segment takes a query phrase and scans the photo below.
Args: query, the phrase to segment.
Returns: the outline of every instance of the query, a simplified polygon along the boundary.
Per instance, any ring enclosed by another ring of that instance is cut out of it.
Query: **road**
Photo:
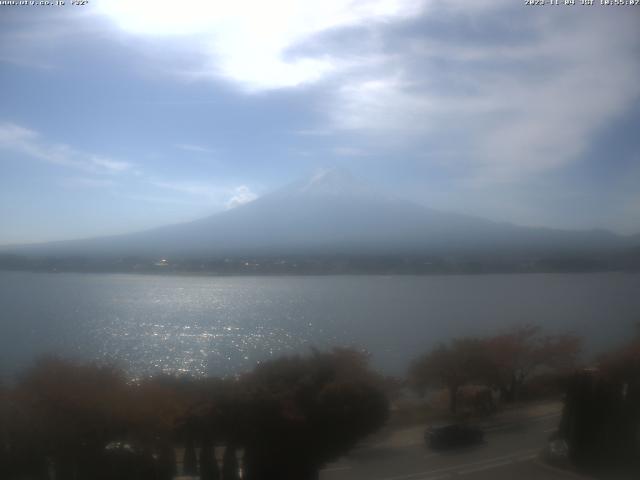
[[[560,413],[550,413],[542,416],[488,428],[485,434],[485,443],[478,446],[441,453],[432,451],[426,447],[422,438],[423,427],[407,429],[378,444],[363,445],[348,456],[324,469],[320,475],[320,480],[444,480],[449,479],[472,480],[525,480],[554,479],[563,480],[579,478],[575,474],[563,472],[547,466],[538,460],[539,453],[546,444],[549,436],[556,428]]]

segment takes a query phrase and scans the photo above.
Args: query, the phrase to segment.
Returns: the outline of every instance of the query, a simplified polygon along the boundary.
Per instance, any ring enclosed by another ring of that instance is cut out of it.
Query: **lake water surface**
[[[640,275],[616,273],[583,274],[464,275],[419,276],[215,277],[108,274],[46,274],[0,271],[0,373],[10,374],[29,364],[39,354],[50,353],[118,361],[136,374],[158,370],[221,374],[243,370],[270,356],[338,345],[356,345],[372,352],[374,366],[388,373],[402,373],[411,359],[436,343],[454,336],[491,334],[517,324],[531,323],[543,325],[551,331],[570,330],[585,335],[590,353],[612,345],[633,334],[633,324],[640,320]]]

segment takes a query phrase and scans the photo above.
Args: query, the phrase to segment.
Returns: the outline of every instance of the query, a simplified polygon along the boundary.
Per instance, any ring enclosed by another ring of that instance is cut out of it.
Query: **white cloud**
[[[250,188],[245,185],[242,185],[235,188],[231,197],[226,201],[225,205],[227,209],[231,209],[250,202],[254,200],[259,197],[255,193],[250,190]]]
[[[418,33],[410,37],[396,40],[396,47],[374,67],[366,66],[353,74],[344,76],[328,109],[331,127],[339,131],[362,134],[393,147],[430,142],[443,146],[443,138],[466,150],[467,176],[475,181],[503,181],[560,168],[578,160],[590,147],[593,135],[625,112],[640,96],[640,62],[637,55],[640,44],[634,19],[620,12],[584,10],[543,12],[536,16],[511,14],[513,21],[522,25],[524,33],[514,42],[483,39],[487,34],[474,41],[458,37],[442,39]],[[454,28],[456,16],[447,18]],[[473,20],[480,25],[484,19],[477,17]]]
[[[118,193],[118,196],[137,202],[166,205],[190,207],[202,207],[202,202],[191,199],[186,199],[183,197],[178,197],[163,195],[149,195],[133,193]]]
[[[333,153],[338,156],[349,157],[361,157],[369,155],[369,153],[362,149],[354,147],[343,146],[339,146],[332,149]]]
[[[192,144],[176,144],[175,147],[176,148],[189,152],[204,153],[210,154],[216,152],[212,149],[204,146]]]
[[[79,188],[82,189],[109,188],[115,186],[115,183],[110,179],[101,178],[83,177],[71,177],[69,178],[62,179],[60,183],[63,187],[75,189]]]
[[[320,137],[332,135],[332,130],[325,128],[320,128],[316,129],[304,129],[298,130],[291,132],[297,135],[303,136]]]
[[[184,181],[174,181],[150,180],[149,183],[153,186],[174,191],[192,196],[196,196],[206,198],[213,201],[220,201],[221,197],[226,193],[226,190],[214,185],[196,182]]]
[[[335,103],[330,111],[330,117],[334,127],[339,130],[385,132],[392,134],[399,131],[409,133],[425,133],[431,125],[437,100],[429,95],[420,95],[414,94],[409,91],[410,84],[408,80],[403,80],[400,74],[388,77],[377,77],[364,80],[346,81],[336,93]]]
[[[55,144],[44,141],[37,132],[10,122],[0,123],[0,149],[10,151],[52,164],[98,174],[116,174],[130,170],[134,165],[127,162],[114,160],[106,157],[80,151],[64,144]]]
[[[126,178],[137,182],[141,185],[148,185],[180,194],[184,198],[172,198],[150,195],[137,195],[145,201],[163,199],[163,202],[188,205],[210,205],[229,209],[253,200],[258,197],[247,185],[232,187],[195,181],[159,180],[136,168],[131,163],[115,160],[108,157],[82,152],[64,144],[55,144],[45,141],[38,132],[10,122],[0,123],[0,150],[5,150],[66,168],[78,170],[96,176],[69,177],[60,181],[60,185],[67,188],[104,188],[117,186],[113,179],[115,174],[127,174]]]
[[[104,169],[107,171],[115,173],[122,172],[128,170],[133,166],[127,162],[113,160],[108,158],[93,155],[88,158],[92,164]]]
[[[37,137],[37,133],[34,131],[13,123],[5,122],[0,123],[0,146],[7,146],[12,144],[16,144],[33,141]]]
[[[623,24],[602,21],[596,22],[586,21],[567,29],[557,28],[543,32],[546,38],[538,47],[538,53],[557,64],[544,81],[528,81],[526,72],[513,76],[488,89],[484,94],[494,102],[496,111],[502,109],[510,113],[494,124],[478,142],[485,159],[497,174],[511,175],[546,170],[561,167],[580,158],[590,145],[593,135],[623,113],[640,95],[640,85],[635,81],[640,75],[640,63],[636,55],[637,42]],[[551,45],[565,45],[564,49],[555,49]],[[524,60],[533,60],[530,56]]]
[[[111,19],[123,30],[135,34],[156,37],[185,37],[185,47],[206,54],[210,62],[189,74],[197,76],[225,77],[252,91],[296,86],[316,81],[344,67],[346,62],[332,55],[291,55],[289,50],[312,36],[332,29],[414,16],[420,11],[424,2],[420,0],[326,0],[322,1],[274,0],[267,2],[260,0],[192,0],[187,7],[178,7],[172,2],[112,0],[94,5],[95,12]]]
[[[452,0],[445,3],[432,0],[331,0],[323,1],[193,0],[186,9],[171,2],[113,0],[94,4],[87,10],[120,27],[124,35],[136,35],[143,39],[138,46],[171,41],[171,52],[188,51],[193,63],[186,75],[207,78],[223,78],[254,92],[326,81],[316,87],[322,91],[316,108],[328,121],[294,133],[310,137],[363,135],[396,148],[432,142],[440,149],[456,148],[464,158],[466,175],[474,181],[508,180],[560,168],[578,160],[590,146],[592,136],[618,116],[640,96],[637,17],[623,10],[596,6],[589,8],[528,9],[507,0]],[[29,144],[30,154],[54,163],[69,164],[76,160],[63,145],[43,151]],[[438,18],[433,32],[416,24],[403,31],[403,20]],[[513,36],[500,40],[486,27],[492,21],[507,27]],[[332,33],[350,31],[362,33],[333,44],[326,40]],[[207,146],[180,143],[174,147],[190,152],[213,153]],[[186,60],[171,65],[184,68]],[[467,28],[473,38],[464,37]],[[106,164],[93,167],[107,169]]]
[[[217,184],[210,184],[199,182],[150,180],[149,183],[154,186],[163,189],[174,191],[188,196],[202,199],[206,202],[213,205],[230,209],[254,200],[259,197],[248,186],[242,185],[235,187],[222,186]]]

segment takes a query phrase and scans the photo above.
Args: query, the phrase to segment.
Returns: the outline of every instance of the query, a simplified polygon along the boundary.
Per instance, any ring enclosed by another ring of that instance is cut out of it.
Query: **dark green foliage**
[[[522,388],[529,379],[542,368],[559,376],[574,368],[578,354],[581,348],[581,338],[572,334],[550,335],[541,335],[541,328],[533,326],[521,326],[505,334],[484,338],[469,338],[455,339],[447,344],[441,344],[412,363],[409,370],[408,379],[410,383],[417,391],[422,392],[428,387],[446,387],[449,391],[451,413],[456,413],[460,388],[465,385],[475,383],[499,390],[503,401],[512,402],[518,399]]]
[[[129,383],[119,370],[107,366],[81,364],[55,359],[43,359],[21,379],[12,391],[1,390],[0,471],[2,480],[17,480],[23,478],[44,479],[50,462],[57,478],[83,480],[171,480],[176,473],[175,446],[184,446],[183,470],[186,475],[196,475],[199,470],[203,480],[234,480],[240,477],[237,454],[244,456],[245,479],[313,480],[323,464],[345,453],[360,439],[382,425],[387,418],[388,404],[382,388],[384,381],[368,369],[366,354],[348,349],[337,349],[331,352],[284,358],[263,364],[239,380],[200,379],[160,377]],[[222,472],[218,468],[213,453],[213,443],[227,445]]]
[[[18,434],[26,437],[25,442],[15,441],[19,449],[22,444],[31,465],[42,465],[44,456],[52,459],[58,478],[66,478],[76,472],[79,478],[99,478],[104,449],[113,440],[123,438],[127,428],[127,412],[128,390],[124,376],[116,369],[107,366],[83,365],[52,358],[42,360],[22,378],[14,392]]]
[[[443,386],[449,390],[450,406],[451,413],[456,413],[459,387],[471,382],[481,380],[485,374],[488,360],[482,340],[470,338],[452,340],[449,344],[441,344],[433,350],[414,361],[411,365],[409,371],[409,380],[415,389],[422,392],[426,388],[432,386]]]
[[[155,459],[145,451],[128,444],[114,442],[97,457],[84,457],[82,463],[94,465],[93,472],[82,475],[81,473],[81,478],[100,480],[147,480],[155,479],[157,473],[159,476],[158,466]]]
[[[185,475],[194,476],[198,473],[196,452],[193,440],[190,438],[188,438],[185,444],[185,448],[183,462],[183,471]]]
[[[223,457],[223,461],[222,476],[223,480],[239,480],[239,467],[237,459],[237,452],[235,446],[231,445],[227,445]]]
[[[173,480],[173,478],[177,472],[175,453],[175,451],[169,442],[165,441],[161,445],[157,450],[157,461],[156,465],[157,473],[157,480]]]
[[[349,450],[364,436],[374,431],[384,423],[388,415],[388,400],[374,382],[378,379],[367,369],[365,359],[356,352],[343,350],[330,353],[317,353],[308,357],[297,356],[279,359],[260,366],[245,379],[248,394],[247,425],[245,440],[245,462],[248,479],[276,478],[301,480],[315,478],[321,466]]]
[[[572,334],[542,335],[542,328],[531,325],[525,325],[516,328],[509,332],[484,339],[486,358],[484,380],[492,386],[499,390],[503,401],[512,402],[518,400],[523,386],[540,368],[559,373],[570,371],[574,368],[582,346],[582,338]]]
[[[213,447],[210,442],[204,442],[201,447],[199,459],[199,468],[201,480],[220,480],[220,474],[217,462],[214,455]]]
[[[595,471],[604,470],[609,471],[623,469],[632,470],[640,475],[640,339],[632,342],[624,348],[606,355],[602,360],[598,369],[581,372],[573,377],[567,392],[560,430],[561,435],[569,442],[571,460],[580,467]]]

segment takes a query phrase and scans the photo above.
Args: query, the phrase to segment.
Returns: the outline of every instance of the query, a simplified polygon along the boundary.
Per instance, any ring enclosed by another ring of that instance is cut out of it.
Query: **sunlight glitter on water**
[[[554,329],[589,332],[588,344],[595,348],[626,338],[640,311],[640,276],[617,274],[561,275],[516,275],[393,277],[244,277],[232,278],[123,275],[36,274],[0,273],[0,299],[6,319],[0,337],[1,368],[26,366],[38,354],[52,353],[118,362],[135,376],[155,372],[190,372],[194,374],[231,374],[250,369],[262,360],[276,356],[339,345],[353,345],[369,349],[375,366],[389,373],[402,373],[412,358],[440,340],[462,335],[480,335],[518,323],[535,323]]]

